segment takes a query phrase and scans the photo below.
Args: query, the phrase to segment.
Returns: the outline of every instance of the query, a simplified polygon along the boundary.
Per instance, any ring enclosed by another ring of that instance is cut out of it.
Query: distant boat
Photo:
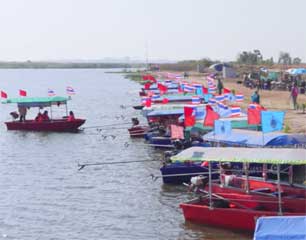
[[[49,107],[51,111],[50,112],[51,115],[49,120],[43,121],[38,121],[34,119],[30,120],[18,121],[17,119],[19,116],[17,112],[10,113],[14,117],[13,121],[5,122],[8,130],[36,131],[62,132],[77,132],[80,126],[84,124],[86,120],[77,118],[70,121],[68,119],[67,101],[71,99],[66,97],[54,96],[56,97],[43,97],[31,98],[27,97],[19,98],[14,98],[8,99],[2,102],[4,104],[17,104],[18,108],[27,108],[25,109],[36,108],[40,109],[44,108]],[[55,105],[59,106],[63,104],[66,106],[66,116],[62,118],[52,118],[52,106]]]

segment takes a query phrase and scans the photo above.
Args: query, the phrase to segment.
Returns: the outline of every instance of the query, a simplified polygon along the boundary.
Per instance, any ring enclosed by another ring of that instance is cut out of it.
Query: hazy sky
[[[151,0],[6,0],[2,0],[0,11],[0,60],[97,59],[112,57],[116,58],[128,56],[140,59],[145,59],[145,47],[147,42],[149,59],[196,59],[206,57],[214,59],[228,60],[235,59],[239,51],[258,49],[262,51],[264,58],[272,56],[276,59],[280,51],[289,51],[293,57],[299,56],[306,62],[306,0],[300,0]]]

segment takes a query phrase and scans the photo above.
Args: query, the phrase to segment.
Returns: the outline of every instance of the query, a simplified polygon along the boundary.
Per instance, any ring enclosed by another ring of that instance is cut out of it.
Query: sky
[[[129,57],[133,59],[145,59],[147,54],[149,60],[159,59],[170,60],[199,59],[207,57],[224,61],[235,60],[240,51],[259,49],[265,58],[273,57],[277,59],[280,51],[285,51],[290,53],[292,57],[299,57],[306,62],[306,17],[305,13],[306,5],[306,0],[153,0],[50,0],[2,0],[0,11],[0,61],[13,60],[19,61],[30,60],[88,60]]]

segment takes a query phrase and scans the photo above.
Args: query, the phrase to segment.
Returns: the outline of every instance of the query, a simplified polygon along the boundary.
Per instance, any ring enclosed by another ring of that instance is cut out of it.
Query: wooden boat
[[[16,103],[18,107],[22,107],[28,109],[36,107],[40,109],[48,107],[50,108],[50,112],[51,114],[50,119],[43,121],[38,121],[34,119],[33,120],[17,121],[15,118],[13,121],[5,122],[8,130],[36,131],[64,132],[77,132],[80,126],[84,124],[86,120],[77,118],[71,121],[68,121],[68,116],[67,101],[71,99],[66,97],[54,96],[56,97],[51,97],[29,98],[30,97],[16,98],[8,99],[1,103],[7,104]],[[65,105],[66,107],[66,116],[62,118],[52,118],[52,105],[58,105],[56,106]]]
[[[255,201],[248,195],[243,194],[225,193],[219,193],[216,197],[212,197],[211,208],[208,197],[180,204],[180,208],[182,208],[185,220],[197,223],[225,228],[235,230],[250,231],[254,231],[256,223],[256,219],[262,216],[276,216],[280,213],[276,210],[259,210],[262,203],[257,200]],[[305,212],[285,212],[281,215],[288,216],[301,216],[305,215]],[[278,205],[276,201],[274,205]]]
[[[201,198],[181,204],[180,206],[183,210],[184,216],[186,220],[198,223],[237,230],[254,231],[256,219],[262,216],[275,216],[279,215],[292,216],[298,216],[306,214],[305,210],[297,208],[286,206],[282,197],[280,178],[280,164],[293,165],[306,165],[306,149],[277,149],[247,148],[205,148],[193,147],[182,152],[172,158],[172,160],[181,160],[188,159],[194,161],[206,160],[208,163],[209,175],[208,195],[203,198]],[[266,199],[258,195],[244,194],[231,192],[214,194],[212,180],[212,167],[210,163],[214,161],[219,162],[242,162],[246,163],[275,164],[277,167],[277,197],[271,199],[271,197]]]
[[[144,137],[147,132],[149,129],[149,127],[147,126],[142,126],[136,125],[138,126],[134,126],[128,129],[130,136],[130,137],[135,138],[140,137]]]

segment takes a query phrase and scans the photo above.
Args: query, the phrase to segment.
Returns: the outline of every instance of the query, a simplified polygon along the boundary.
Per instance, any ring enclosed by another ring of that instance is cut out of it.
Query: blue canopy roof
[[[191,103],[192,99],[192,96],[194,95],[185,95],[182,94],[178,95],[171,95],[161,96],[153,101],[161,101],[165,98],[166,98],[170,101],[168,102],[179,101],[190,101]],[[202,101],[205,98],[200,96],[199,96]]]
[[[257,219],[255,232],[254,235],[254,240],[306,240],[306,216],[277,216],[275,217],[261,217]]]
[[[156,117],[160,116],[175,115],[179,115],[184,114],[184,110],[183,108],[181,109],[169,109],[159,110],[155,110],[147,114],[147,117]]]
[[[178,88],[178,84],[176,83],[170,83],[172,84],[167,84],[167,88],[170,89],[177,89]],[[150,86],[150,90],[158,90],[157,85],[158,84],[153,84]]]
[[[215,135],[214,131],[210,132],[203,136],[204,140],[212,142],[217,142],[229,145],[235,145],[251,147],[274,146],[296,145],[297,144],[306,144],[306,135],[301,135],[295,134],[297,135],[283,133],[279,132],[272,132],[263,134],[262,132],[248,130],[236,129],[232,129],[230,135]]]

